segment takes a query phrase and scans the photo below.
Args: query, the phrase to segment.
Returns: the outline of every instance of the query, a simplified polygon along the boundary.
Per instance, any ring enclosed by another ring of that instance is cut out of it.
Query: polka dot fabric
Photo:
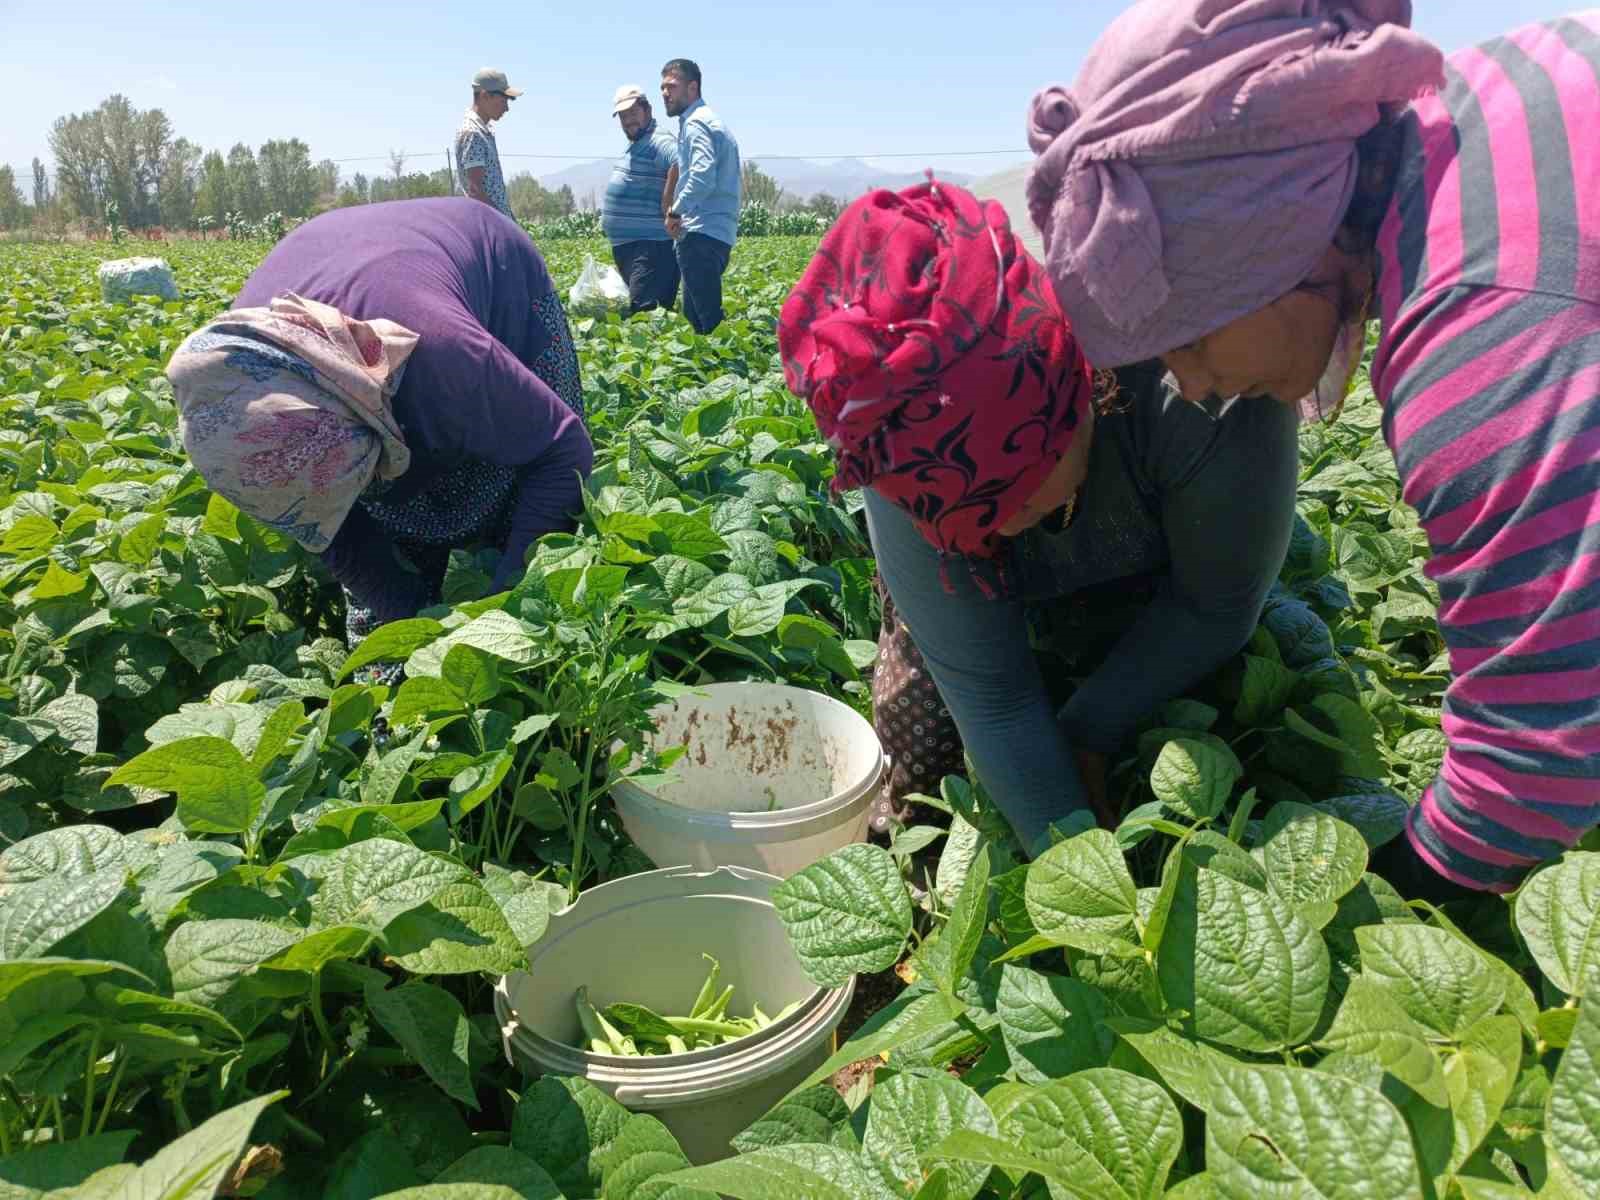
[[[904,821],[909,810],[904,798],[911,793],[937,794],[944,776],[965,773],[963,746],[954,721],[907,628],[897,617],[891,598],[881,588],[883,615],[872,685],[874,728],[891,762],[890,772],[874,804],[870,825],[875,832],[886,833],[892,824]]]

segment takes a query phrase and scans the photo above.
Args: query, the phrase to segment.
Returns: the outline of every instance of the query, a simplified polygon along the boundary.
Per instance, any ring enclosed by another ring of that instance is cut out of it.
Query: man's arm
[[[671,207],[679,218],[693,214],[700,203],[702,196],[714,189],[716,166],[716,148],[713,134],[709,127],[702,122],[691,120],[687,125],[685,136],[688,151],[687,162],[679,162],[683,182]]]
[[[664,218],[671,211],[673,199],[677,186],[679,175],[678,167],[675,162],[669,167],[661,198],[661,210]]]
[[[457,144],[457,154],[458,166],[464,181],[467,195],[486,204],[492,204],[486,190],[486,179],[490,150],[487,141],[480,135],[463,133]]]

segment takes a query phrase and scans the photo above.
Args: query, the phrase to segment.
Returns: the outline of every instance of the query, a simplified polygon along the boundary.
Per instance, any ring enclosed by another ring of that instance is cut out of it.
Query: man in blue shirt
[[[670,201],[669,176],[677,165],[677,139],[659,128],[642,88],[624,85],[614,95],[613,112],[630,144],[615,166],[603,200],[602,227],[611,244],[616,267],[629,285],[630,313],[674,304],[678,287],[679,269],[672,241],[663,219]]]
[[[741,166],[738,145],[732,134],[701,97],[701,71],[693,61],[680,58],[670,60],[662,69],[661,91],[667,115],[679,117],[678,155],[679,175],[665,226],[674,240],[683,283],[684,312],[694,329],[703,335],[715,329],[723,318],[721,282],[736,236],[740,204]]]

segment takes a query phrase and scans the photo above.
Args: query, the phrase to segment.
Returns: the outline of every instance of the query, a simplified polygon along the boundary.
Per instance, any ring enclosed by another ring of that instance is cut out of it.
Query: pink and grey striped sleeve
[[[1441,718],[1450,746],[1439,774],[1411,815],[1410,837],[1419,854],[1442,874],[1469,887],[1500,891],[1512,889],[1530,867],[1556,856],[1600,822],[1600,137],[1600,11],[1522,29],[1450,58],[1446,90],[1416,103],[1406,119],[1404,164],[1379,242],[1382,336],[1373,375],[1407,502],[1417,510],[1433,550],[1427,572],[1440,588],[1439,620],[1454,671]]]

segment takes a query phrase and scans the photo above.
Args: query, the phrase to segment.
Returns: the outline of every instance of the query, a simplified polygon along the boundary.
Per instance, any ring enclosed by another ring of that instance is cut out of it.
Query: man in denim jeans
[[[738,145],[731,132],[701,97],[701,71],[693,61],[681,58],[670,60],[662,69],[661,89],[666,115],[679,117],[678,152],[678,179],[665,226],[674,239],[682,278],[684,314],[698,334],[710,333],[723,319],[721,282],[736,236],[740,203],[741,167]]]

